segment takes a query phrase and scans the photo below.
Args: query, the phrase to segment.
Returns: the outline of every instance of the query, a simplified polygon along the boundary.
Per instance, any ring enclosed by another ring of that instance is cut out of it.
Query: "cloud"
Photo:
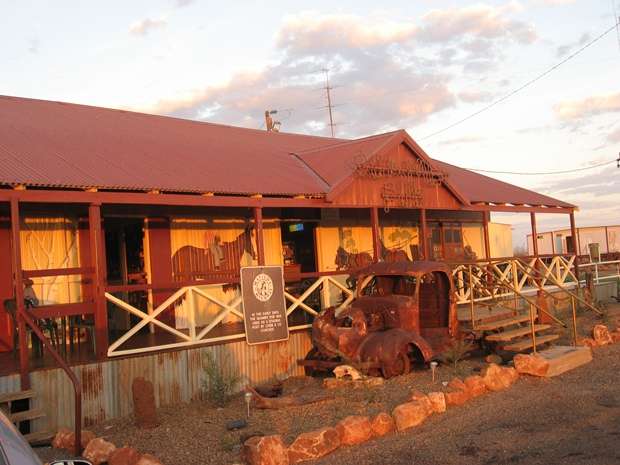
[[[582,122],[593,116],[607,113],[620,112],[620,93],[590,97],[580,100],[561,102],[555,105],[553,109],[557,117],[564,122],[570,122],[577,123]]]
[[[262,126],[264,109],[293,109],[284,115],[278,115],[284,131],[327,134],[323,68],[330,70],[335,118],[338,136],[351,137],[404,127],[411,127],[425,121],[429,116],[458,105],[489,100],[491,90],[458,93],[452,89],[453,81],[473,66],[488,68],[497,65],[503,58],[502,50],[506,44],[522,41],[524,36],[521,32],[530,27],[505,18],[514,10],[514,3],[503,7],[457,8],[433,11],[432,15],[415,19],[405,18],[393,19],[378,15],[367,17],[345,14],[321,14],[314,12],[304,12],[285,18],[274,39],[274,62],[254,73],[241,72],[232,76],[227,84],[200,89],[185,97],[163,99],[145,111],[192,119],[206,119],[257,128]],[[438,24],[440,11],[445,19],[454,18],[449,27],[452,34],[461,34],[461,39],[451,36],[444,41],[441,36],[431,36],[431,27]]]
[[[165,27],[167,23],[165,18],[156,19],[146,18],[139,21],[134,22],[129,28],[129,32],[134,35],[144,36],[153,30]]]
[[[458,145],[466,143],[475,143],[483,141],[485,139],[481,136],[465,136],[451,139],[443,140],[438,145]]]
[[[567,55],[575,49],[581,47],[587,43],[591,41],[591,37],[589,33],[583,33],[580,38],[576,41],[572,42],[559,46],[556,50],[556,57],[561,58]]]
[[[620,127],[619,127],[615,129],[615,130],[608,134],[607,139],[609,142],[616,143],[620,142]]]
[[[577,2],[577,0],[533,0],[532,4],[533,3],[539,5],[552,6],[556,6],[572,4]]]
[[[473,91],[464,91],[459,93],[458,96],[460,100],[468,103],[483,102],[492,100],[494,95],[492,92],[480,90],[475,90]]]
[[[29,40],[28,52],[32,54],[38,54],[40,46],[40,43],[39,39],[34,38]]]
[[[193,3],[194,3],[195,0],[174,0],[174,3],[176,7],[181,8],[189,5]]]

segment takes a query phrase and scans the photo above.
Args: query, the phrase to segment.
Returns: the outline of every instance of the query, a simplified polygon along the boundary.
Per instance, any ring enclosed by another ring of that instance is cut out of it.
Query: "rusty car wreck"
[[[349,364],[371,375],[382,375],[386,378],[408,373],[414,363],[426,363],[437,357],[458,333],[458,325],[455,301],[453,297],[453,284],[449,267],[443,263],[427,261],[378,262],[358,271],[351,276],[356,282],[355,296],[351,304],[343,308],[330,307],[319,314],[313,323],[312,332],[313,347],[302,363],[305,367],[307,375],[331,368],[343,363]]]

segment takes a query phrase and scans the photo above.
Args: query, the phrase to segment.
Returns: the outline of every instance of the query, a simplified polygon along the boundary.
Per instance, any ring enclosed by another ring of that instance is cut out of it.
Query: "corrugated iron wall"
[[[302,369],[295,362],[304,357],[311,347],[309,332],[297,332],[290,335],[289,341],[251,346],[243,340],[225,344],[119,359],[72,367],[82,384],[83,396],[82,412],[83,425],[87,427],[105,420],[130,415],[133,407],[131,385],[134,378],[143,377],[153,382],[157,407],[201,399],[204,357],[209,352],[227,373],[240,373],[243,378],[240,389],[248,382],[259,383],[275,377],[304,374]],[[38,394],[33,406],[42,408],[48,416],[37,427],[54,430],[62,426],[72,427],[74,407],[73,389],[65,373],[61,369],[38,370],[31,374],[32,387]],[[0,377],[0,392],[19,391],[19,375]]]

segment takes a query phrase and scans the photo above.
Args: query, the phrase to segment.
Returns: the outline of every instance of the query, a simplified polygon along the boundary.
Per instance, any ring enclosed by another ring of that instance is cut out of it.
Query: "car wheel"
[[[411,362],[407,352],[404,348],[403,350],[399,351],[394,360],[390,363],[384,363],[381,369],[383,377],[387,379],[409,373],[411,369]]]

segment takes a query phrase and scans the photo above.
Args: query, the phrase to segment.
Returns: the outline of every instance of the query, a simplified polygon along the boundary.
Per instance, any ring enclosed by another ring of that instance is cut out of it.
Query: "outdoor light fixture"
[[[252,393],[250,392],[246,392],[244,396],[245,401],[247,409],[247,418],[251,417],[250,416],[250,405],[252,398]]]
[[[432,380],[433,384],[435,382],[436,374],[436,369],[438,365],[439,364],[435,361],[432,361],[430,364],[431,372],[432,376]]]

